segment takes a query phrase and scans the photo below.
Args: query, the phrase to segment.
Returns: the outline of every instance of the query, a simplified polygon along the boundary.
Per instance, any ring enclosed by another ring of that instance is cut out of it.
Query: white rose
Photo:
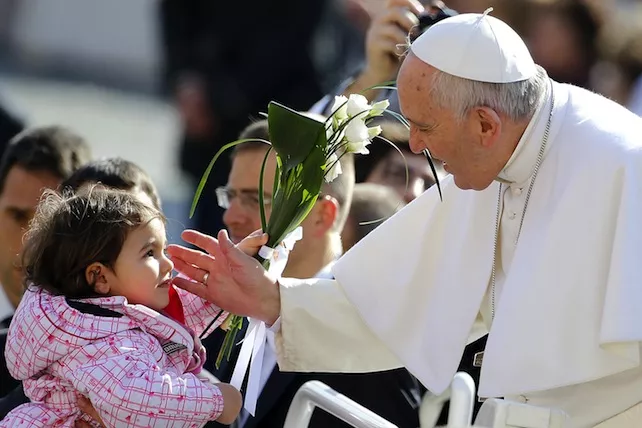
[[[371,107],[367,100],[363,95],[357,94],[350,94],[347,105],[347,113],[349,117],[353,117],[361,113],[369,111]]]
[[[342,121],[348,117],[347,109],[347,105],[348,99],[344,96],[335,96],[334,102],[332,108],[332,116],[338,120],[338,121]]]
[[[371,139],[381,134],[382,130],[381,126],[376,126],[374,127],[369,127],[368,130],[368,135],[370,139]]]
[[[350,121],[345,128],[345,137],[349,143],[359,143],[369,139],[369,130],[364,121],[358,118],[355,118]]]
[[[334,135],[337,134],[338,130],[332,125],[331,125],[326,128],[326,138],[329,144],[340,144],[343,139],[345,135],[344,136],[345,131],[343,130],[342,129],[338,136]]]
[[[369,115],[370,117],[379,116],[383,114],[385,110],[390,106],[388,99],[380,101],[372,105]]]
[[[347,151],[351,153],[360,154],[369,154],[369,150],[367,147],[371,142],[367,140],[364,141],[356,143],[348,143],[347,147]]]
[[[327,167],[329,168],[325,174],[324,178],[327,183],[331,182],[342,173],[341,165],[338,157],[336,153],[332,153],[328,158],[326,162]]]

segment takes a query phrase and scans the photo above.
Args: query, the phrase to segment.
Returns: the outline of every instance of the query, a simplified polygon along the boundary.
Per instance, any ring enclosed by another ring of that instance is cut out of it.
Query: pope
[[[177,284],[233,313],[263,320],[277,332],[278,362],[282,371],[369,372],[405,366],[431,391],[438,394],[449,386],[467,343],[489,332],[486,350],[474,358],[481,366],[480,397],[498,397],[561,410],[569,414],[572,427],[642,426],[642,261],[642,120],[616,103],[586,90],[552,81],[541,67],[535,64],[524,42],[508,25],[486,13],[457,15],[437,23],[411,44],[397,79],[401,111],[410,124],[410,147],[417,153],[427,149],[451,175],[442,184],[443,202],[434,186],[387,221],[349,251],[332,268],[336,280],[271,278],[255,260],[239,251],[222,231],[216,239],[188,230],[182,237],[209,254],[174,245],[168,250],[178,269],[193,280],[177,280]]]

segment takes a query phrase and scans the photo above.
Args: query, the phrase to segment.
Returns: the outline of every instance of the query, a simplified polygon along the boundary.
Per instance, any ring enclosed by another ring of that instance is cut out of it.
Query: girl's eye
[[[154,257],[154,250],[150,250],[146,253],[146,257]]]

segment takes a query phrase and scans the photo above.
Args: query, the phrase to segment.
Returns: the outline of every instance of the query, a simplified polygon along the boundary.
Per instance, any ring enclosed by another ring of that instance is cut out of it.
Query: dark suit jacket
[[[406,369],[400,369],[377,373],[359,374],[287,373],[280,372],[277,365],[262,390],[257,403],[256,416],[248,418],[243,428],[263,428],[282,427],[294,395],[303,384],[311,380],[318,380],[400,427],[419,427],[418,408],[426,389]],[[241,347],[236,345],[228,361],[223,361],[220,368],[215,367],[216,356],[226,334],[218,328],[214,333],[203,341],[210,354],[204,367],[224,382],[229,382]],[[458,370],[470,374],[478,388],[481,368],[473,366],[474,355],[486,348],[487,335],[466,346]],[[316,409],[310,421],[310,428],[347,428],[348,425],[320,409]],[[440,427],[447,423],[449,402],[447,402],[437,422]],[[327,279],[333,277],[329,265],[317,275]],[[237,341],[244,337],[248,322],[244,320],[243,329],[238,333]],[[477,400],[474,405],[473,421],[482,404]],[[217,427],[222,425],[211,421],[206,427]]]
[[[384,372],[363,374],[283,373],[276,367],[267,381],[258,399],[256,416],[248,419],[243,428],[282,428],[293,397],[303,384],[311,380],[318,380],[402,428],[415,428],[419,426],[418,415],[418,407],[425,390],[414,377],[403,368]],[[219,370],[213,365],[225,332],[218,330],[203,342],[211,354],[205,367],[223,382],[229,382],[240,348],[236,345],[229,362],[224,361]],[[348,428],[347,424],[317,408],[314,413],[309,426],[313,428]],[[247,325],[247,320],[238,337],[242,339]],[[222,425],[211,421],[206,427],[216,427]]]
[[[11,392],[17,387],[22,384],[16,380],[10,375],[8,371],[4,354],[6,344],[8,329],[3,327],[0,331],[0,353],[2,364],[0,364],[0,398],[5,396]]]
[[[0,104],[0,158],[4,152],[6,147],[11,139],[23,130],[24,126],[20,119],[19,119],[6,109]]]

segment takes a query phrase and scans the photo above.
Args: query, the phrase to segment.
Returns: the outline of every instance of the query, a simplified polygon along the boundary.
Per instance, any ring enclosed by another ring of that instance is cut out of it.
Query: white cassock
[[[333,270],[336,280],[281,280],[281,326],[277,336],[278,360],[281,371],[348,372],[378,371],[404,366],[437,395],[449,386],[466,344],[489,331],[478,394],[483,397],[499,397],[565,410],[572,418],[572,427],[591,427],[616,416],[603,427],[642,426],[642,368],[640,363],[642,336],[642,120],[618,104],[579,88],[553,83],[554,103],[551,107],[551,90],[544,98],[513,155],[496,182],[484,191],[462,191],[449,178],[443,182],[443,203],[433,187],[371,233],[337,262]],[[494,320],[490,320],[490,285],[500,180],[503,188],[496,284]],[[550,136],[530,199],[517,247],[514,242],[551,108]]]

